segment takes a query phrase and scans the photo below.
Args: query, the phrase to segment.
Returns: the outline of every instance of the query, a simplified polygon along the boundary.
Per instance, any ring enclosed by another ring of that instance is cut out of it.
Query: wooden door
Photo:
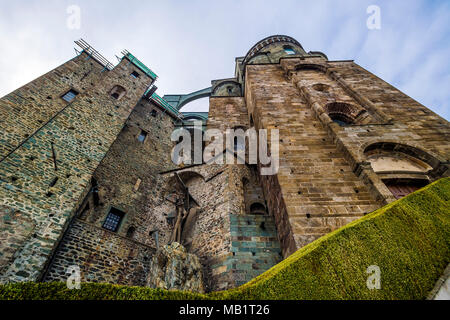
[[[400,199],[422,188],[425,185],[422,183],[412,183],[398,182],[400,183],[392,182],[385,183],[389,189],[395,197],[396,199]]]

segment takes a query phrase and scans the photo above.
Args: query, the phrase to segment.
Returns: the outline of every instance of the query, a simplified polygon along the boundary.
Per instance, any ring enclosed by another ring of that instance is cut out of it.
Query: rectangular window
[[[138,141],[140,142],[144,142],[146,138],[148,133],[146,131],[142,130],[141,131],[141,132],[138,137]]]
[[[119,228],[121,222],[125,214],[125,213],[115,208],[111,208],[109,213],[108,214],[106,219],[103,224],[103,228],[109,230],[116,233]]]
[[[131,73],[131,77],[136,79],[137,78],[139,77],[139,73],[138,73],[135,71]]]
[[[73,101],[75,97],[79,94],[78,92],[72,89],[70,90],[62,96],[62,99],[68,102],[69,102]]]

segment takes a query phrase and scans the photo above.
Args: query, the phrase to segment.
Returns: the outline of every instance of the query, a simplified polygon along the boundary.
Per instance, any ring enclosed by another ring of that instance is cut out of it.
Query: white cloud
[[[160,94],[191,92],[209,86],[211,80],[230,77],[234,75],[234,57],[245,55],[252,45],[264,37],[274,34],[287,34],[297,39],[307,51],[323,51],[332,59],[352,59],[446,118],[450,118],[449,102],[450,98],[450,66],[448,61],[450,44],[450,5],[448,1],[404,0],[319,0],[315,1],[281,0],[274,2],[255,0],[204,1],[199,0],[183,1],[173,1],[47,0],[12,1],[0,0],[0,45],[3,53],[0,62],[0,96],[5,94],[30,81],[73,57],[73,41],[82,37],[96,47],[102,54],[115,63],[115,54],[126,48],[138,57],[160,76],[157,84]],[[366,8],[373,4],[381,6],[382,30],[372,32],[366,28]],[[78,5],[81,9],[81,30],[69,30],[66,26],[67,15],[66,10],[69,5]],[[206,104],[200,101],[188,107],[205,110]]]

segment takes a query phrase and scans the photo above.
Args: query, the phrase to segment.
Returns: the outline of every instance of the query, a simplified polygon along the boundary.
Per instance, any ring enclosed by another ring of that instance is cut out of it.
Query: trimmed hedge
[[[104,284],[85,283],[80,290],[68,290],[64,283],[22,283],[0,286],[0,299],[32,300],[49,299],[56,300],[77,299],[103,300],[218,299],[237,300],[250,299],[272,300],[281,299],[294,300],[377,299],[425,299],[450,261],[450,178],[444,178],[409,196],[376,211],[338,230],[323,237],[299,250],[288,258],[260,276],[238,288],[222,292],[216,292],[205,295],[185,292]],[[380,266],[381,272],[381,290],[368,290],[366,283],[368,277],[367,268],[372,265]]]

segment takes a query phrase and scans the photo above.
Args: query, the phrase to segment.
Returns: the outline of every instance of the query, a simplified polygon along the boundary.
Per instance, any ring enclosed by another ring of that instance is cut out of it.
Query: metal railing
[[[108,70],[112,70],[115,66],[104,57],[96,50],[84,40],[80,38],[80,40],[74,42],[90,56],[97,61]]]

